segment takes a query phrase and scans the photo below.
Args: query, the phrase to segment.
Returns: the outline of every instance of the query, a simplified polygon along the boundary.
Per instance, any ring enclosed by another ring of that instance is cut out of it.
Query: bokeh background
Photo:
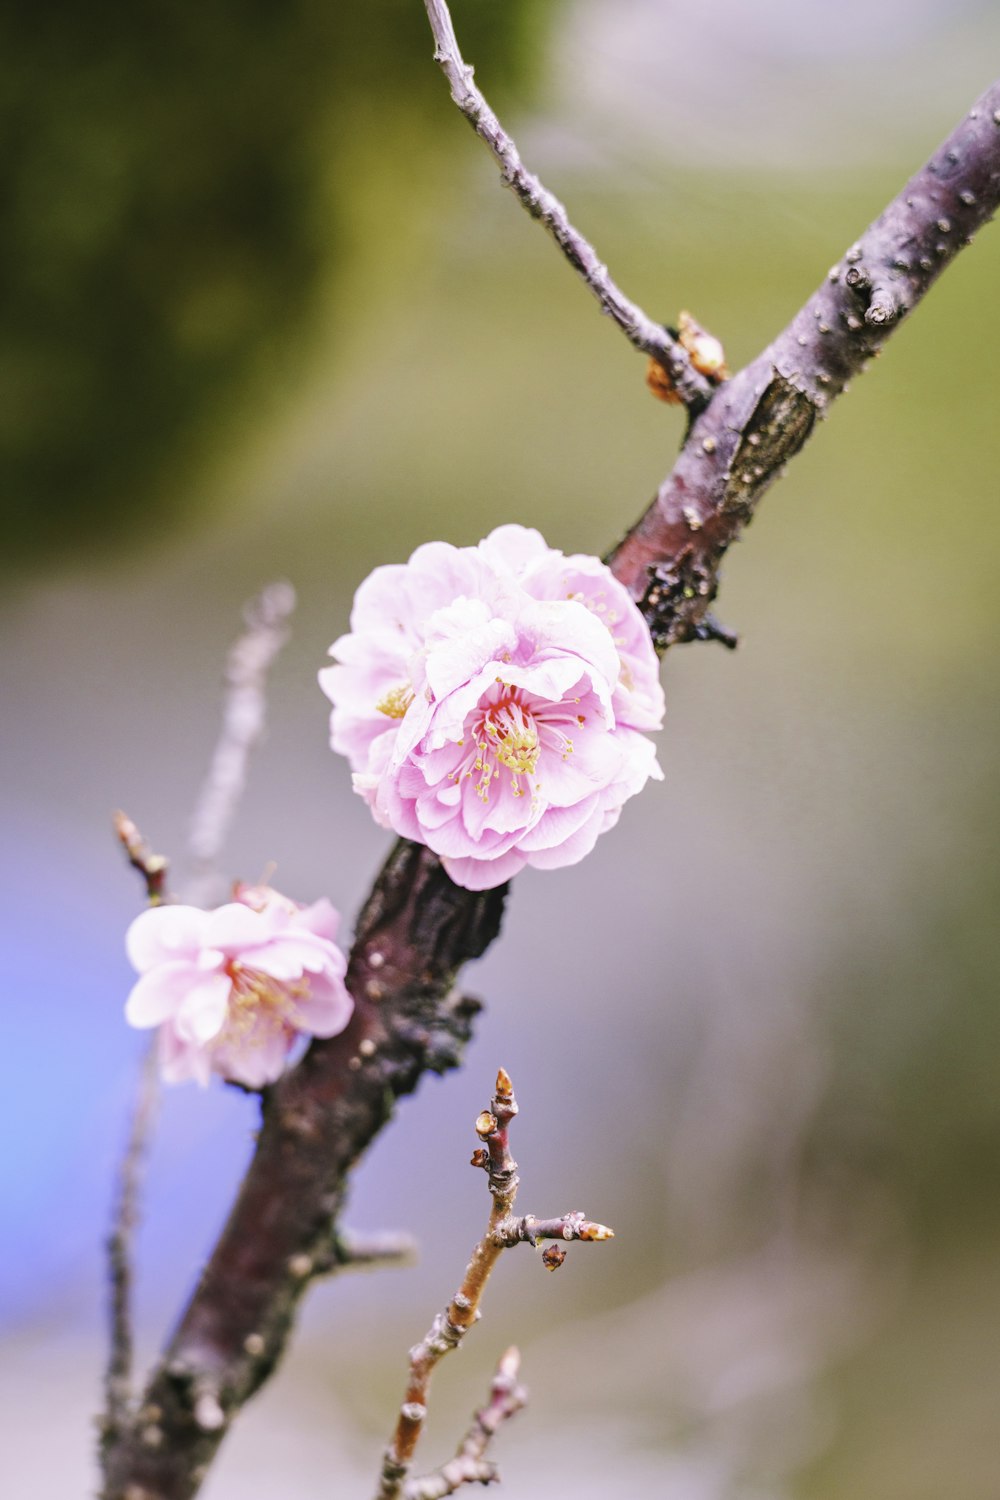
[[[357,1174],[350,1223],[416,1233],[421,1264],[315,1288],[282,1372],[241,1420],[204,1491],[213,1500],[368,1494],[410,1346],[451,1290],[485,1213],[483,1181],[466,1167],[472,1123],[502,1062],[516,1079],[524,1209],[583,1208],[617,1228],[613,1245],[575,1251],[555,1278],[526,1250],[501,1264],[480,1330],[438,1379],[427,1464],[449,1453],[503,1346],[520,1343],[533,1403],[499,1445],[508,1494],[654,1494],[670,1500],[995,1500],[1000,1336],[1000,1044],[997,819],[1000,308],[996,230],[984,232],[796,461],[727,565],[719,614],[743,636],[737,654],[691,646],[666,660],[665,782],[649,789],[579,868],[517,880],[501,942],[466,978],[487,1005],[465,1069],[406,1101]],[[314,677],[365,573],[433,536],[470,544],[501,520],[533,524],[564,550],[604,551],[645,504],[678,447],[682,419],[646,396],[641,365],[513,200],[446,97],[418,0],[115,6],[59,3],[0,17],[3,742],[4,1079],[2,1395],[10,1491],[47,1499],[91,1490],[104,1291],[100,1248],[142,1040],[123,1026],[123,933],[140,896],[110,837],[109,812],[123,805],[181,870],[191,808],[218,729],[220,668],[245,599],[274,576],[297,587],[295,633],[273,676],[269,727],[226,858],[231,873],[254,879],[272,862],[290,895],[328,894],[350,922],[387,847],[326,745],[326,711]],[[650,0],[454,0],[459,36],[528,156],[638,301],[667,321],[687,306],[744,362],[772,335],[991,79],[1000,46],[1000,13],[990,0],[885,0],[884,4]],[[165,1097],[138,1251],[141,1356],[151,1358],[216,1233],[251,1146],[254,1105],[232,1091],[183,1088]]]

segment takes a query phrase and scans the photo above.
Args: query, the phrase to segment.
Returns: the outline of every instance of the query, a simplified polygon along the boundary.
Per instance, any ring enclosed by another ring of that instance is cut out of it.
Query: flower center
[[[216,1043],[226,1045],[253,1043],[255,1033],[262,1024],[294,1028],[296,999],[306,998],[309,988],[306,980],[280,982],[262,972],[247,967],[237,959],[226,966],[231,982],[228,1016]]]
[[[521,690],[498,680],[501,695],[493,704],[481,706],[467,731],[472,742],[457,766],[447,774],[450,781],[461,781],[478,776],[473,785],[478,798],[487,803],[490,798],[491,784],[499,778],[501,765],[510,770],[510,789],[516,798],[529,792],[533,806],[541,789],[541,781],[522,782],[522,778],[535,778],[542,752],[553,752],[565,761],[574,753],[574,744],[565,728],[583,726],[586,718],[576,710],[580,700],[576,697],[563,704],[532,699],[529,704],[522,701]],[[457,741],[458,747],[466,747],[464,737]]]
[[[497,760],[518,775],[535,773],[539,756],[538,732],[533,718],[514,697],[495,705],[487,711],[482,723],[482,736],[485,742],[479,746],[483,758],[490,748]]]

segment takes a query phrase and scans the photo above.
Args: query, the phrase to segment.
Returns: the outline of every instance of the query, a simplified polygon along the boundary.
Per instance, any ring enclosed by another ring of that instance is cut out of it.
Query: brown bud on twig
[[[730,378],[731,373],[727,364],[722,343],[686,311],[682,310],[679,315],[679,341],[686,350],[695,369],[714,383],[719,383]]]
[[[581,1241],[602,1242],[614,1238],[614,1232],[610,1227],[597,1223],[586,1221],[577,1228],[576,1234]]]
[[[496,1083],[496,1095],[501,1101],[508,1102],[513,1096],[513,1087],[511,1078],[504,1068],[500,1067],[498,1071]]]
[[[686,311],[682,310],[679,315],[678,342],[688,355],[692,368],[715,386],[730,378],[731,373],[727,364],[723,344]],[[671,376],[661,363],[651,358],[647,368],[646,381],[653,394],[668,404],[685,404],[684,398],[679,394]]]
[[[117,811],[113,816],[114,831],[125,852],[130,864],[140,875],[145,883],[147,899],[151,906],[159,905],[165,900],[165,885],[168,868],[168,861],[165,856],[152,853],[134,822],[123,811]]]
[[[498,1123],[496,1117],[489,1110],[484,1110],[479,1115],[475,1123],[475,1131],[484,1140],[496,1131]]]
[[[546,1269],[551,1272],[560,1268],[566,1259],[567,1251],[557,1244],[551,1244],[546,1246],[542,1253],[542,1262]]]
[[[488,1170],[489,1166],[489,1156],[487,1151],[483,1148],[475,1148],[470,1159],[470,1164],[474,1167],[480,1168]]]

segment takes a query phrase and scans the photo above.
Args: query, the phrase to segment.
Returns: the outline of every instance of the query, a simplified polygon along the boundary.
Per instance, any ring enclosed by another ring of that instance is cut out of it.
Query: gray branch
[[[700,410],[707,404],[713,387],[694,367],[685,349],[660,325],[649,318],[617,285],[589,242],[571,222],[563,204],[524,166],[515,142],[505,130],[474,80],[474,69],[463,60],[446,0],[424,0],[435,43],[435,57],[449,81],[453,100],[496,159],[503,179],[531,216],[545,227],[606,312],[636,349],[655,359],[668,373],[675,390],[689,409]]]
[[[133,1347],[132,1282],[132,1254],[134,1233],[138,1222],[148,1149],[154,1127],[159,1096],[157,1050],[154,1040],[148,1045],[142,1062],[129,1137],[119,1171],[117,1191],[107,1249],[110,1290],[109,1321],[109,1351],[105,1379],[105,1408],[101,1426],[101,1447],[105,1456],[123,1434],[131,1418]]]
[[[222,724],[210,765],[195,808],[189,842],[192,859],[192,876],[185,884],[185,897],[195,905],[210,905],[221,895],[218,860],[245,788],[249,758],[265,727],[267,675],[276,657],[289,638],[289,621],[296,604],[294,588],[281,580],[267,586],[244,607],[244,629],[231,648],[226,664]]]

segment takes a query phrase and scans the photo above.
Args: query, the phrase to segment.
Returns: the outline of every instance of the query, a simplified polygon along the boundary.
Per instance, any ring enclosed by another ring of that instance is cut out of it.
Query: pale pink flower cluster
[[[212,1073],[255,1089],[274,1081],[284,1070],[289,1054],[302,1035],[329,1037],[345,1029],[354,1003],[344,984],[346,959],[334,940],[340,918],[326,899],[304,908],[267,887],[237,887],[235,900],[212,911],[179,904],[148,908],[131,923],[126,938],[127,955],[140,976],[127,999],[126,1019],[138,1028],[159,1027],[158,1045],[161,1074],[170,1083],[194,1078],[204,1086]]]
[[[381,824],[436,851],[454,882],[471,889],[494,888],[528,865],[551,869],[577,862],[617,820],[623,803],[660,771],[648,732],[661,726],[663,703],[656,658],[643,617],[624,588],[595,556],[566,556],[548,546],[536,530],[506,524],[473,548],[432,542],[417,549],[407,564],[377,567],[356,593],[349,632],[330,647],[337,664],[320,672],[321,686],[332,702],[331,744],[350,759],[355,785]]]

